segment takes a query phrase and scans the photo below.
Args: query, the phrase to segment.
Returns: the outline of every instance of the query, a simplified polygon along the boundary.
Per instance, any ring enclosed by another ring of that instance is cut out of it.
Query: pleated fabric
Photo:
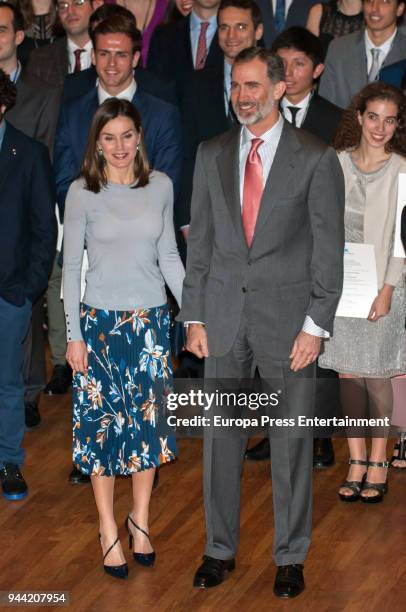
[[[73,406],[73,462],[83,473],[91,475],[127,475],[172,461],[176,458],[177,452],[175,438],[164,425],[164,398],[172,389],[172,371],[169,339],[170,319],[167,306],[127,311],[101,310],[82,304],[80,313],[82,334],[88,350],[88,369],[86,374],[78,373],[74,376],[72,388]]]

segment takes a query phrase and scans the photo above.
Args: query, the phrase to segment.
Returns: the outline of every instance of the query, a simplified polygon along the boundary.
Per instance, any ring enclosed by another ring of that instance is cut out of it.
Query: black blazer
[[[342,114],[343,110],[324,98],[315,93],[314,94],[309,105],[309,107],[304,121],[301,127],[305,129],[322,140],[327,144],[332,145]]]
[[[134,71],[134,78],[143,91],[173,105],[177,105],[177,96],[175,83],[158,77],[148,70],[138,67]],[[96,67],[93,66],[80,72],[67,75],[64,83],[62,95],[62,104],[66,102],[84,95],[95,87],[97,79]]]
[[[0,153],[0,276],[0,296],[5,300],[17,306],[22,306],[27,298],[34,303],[46,288],[56,250],[56,239],[55,198],[50,161],[46,147],[25,135],[6,121],[6,129]]]
[[[196,155],[199,144],[228,130],[233,124],[226,115],[224,99],[224,70],[214,72],[195,71],[188,74],[189,78],[182,81],[179,85],[179,94],[182,124],[184,158],[183,163],[182,179],[180,196],[175,208],[175,222],[177,229],[190,223],[190,206],[192,191],[193,175]]]
[[[69,62],[66,37],[56,39],[52,44],[40,47],[34,50],[30,54],[27,66],[27,71],[45,82],[55,87],[61,87],[68,72],[69,66]]]
[[[147,68],[162,78],[164,78],[177,81],[183,74],[194,70],[190,38],[190,15],[174,23],[161,25],[156,28],[152,36],[148,56]],[[221,70],[224,60],[223,53],[218,44],[217,34],[216,32],[211,43],[205,65],[203,71],[217,69]]]

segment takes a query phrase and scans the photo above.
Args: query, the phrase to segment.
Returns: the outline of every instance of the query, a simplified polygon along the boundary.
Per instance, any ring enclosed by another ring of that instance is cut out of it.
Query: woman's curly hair
[[[393,136],[389,142],[385,145],[386,152],[394,152],[406,157],[406,99],[403,93],[397,88],[391,85],[381,82],[375,82],[366,86],[357,94],[348,108],[344,111],[334,140],[334,148],[338,151],[347,150],[358,146],[361,139],[362,128],[358,120],[358,111],[362,116],[367,109],[368,103],[377,100],[392,101],[397,107],[397,126]]]
[[[0,106],[5,106],[7,111],[15,104],[17,93],[15,84],[11,81],[8,75],[0,68]]]

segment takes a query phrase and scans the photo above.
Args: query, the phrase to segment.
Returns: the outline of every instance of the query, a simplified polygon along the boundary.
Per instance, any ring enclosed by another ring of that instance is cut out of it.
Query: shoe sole
[[[339,499],[343,502],[346,503],[353,503],[358,501],[362,498],[361,497],[360,495],[352,497],[353,496],[347,496],[338,494]]]
[[[28,491],[23,493],[17,494],[7,494],[3,492],[3,497],[8,500],[11,501],[16,501],[20,500],[24,498],[28,495]]]

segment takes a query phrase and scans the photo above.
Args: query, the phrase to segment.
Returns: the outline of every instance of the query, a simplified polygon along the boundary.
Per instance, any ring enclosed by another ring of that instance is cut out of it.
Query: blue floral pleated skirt
[[[73,380],[73,462],[84,474],[109,476],[118,475],[127,475],[172,461],[176,458],[177,452],[175,438],[165,425],[163,416],[164,398],[172,389],[172,372],[169,340],[170,320],[167,306],[127,311],[101,310],[81,305],[81,329],[88,353],[88,367],[87,376],[77,372]]]

